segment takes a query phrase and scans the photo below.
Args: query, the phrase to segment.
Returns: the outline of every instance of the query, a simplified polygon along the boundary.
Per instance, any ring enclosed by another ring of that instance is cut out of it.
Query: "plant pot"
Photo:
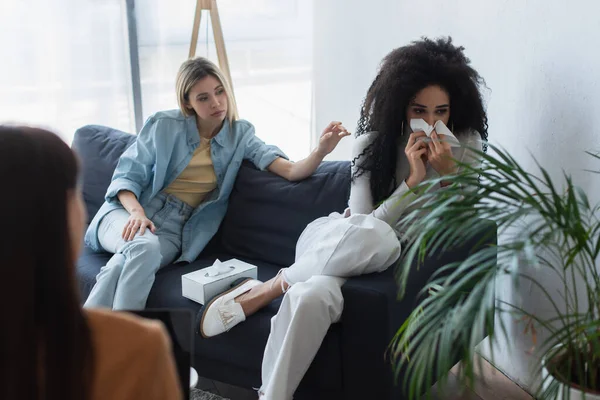
[[[544,357],[542,363],[542,371],[543,387],[545,391],[549,386],[555,382],[558,384],[558,395],[554,398],[557,400],[600,400],[600,393],[595,393],[585,392],[575,385],[570,386],[565,384],[560,380],[556,378],[550,373],[546,367],[548,358]]]

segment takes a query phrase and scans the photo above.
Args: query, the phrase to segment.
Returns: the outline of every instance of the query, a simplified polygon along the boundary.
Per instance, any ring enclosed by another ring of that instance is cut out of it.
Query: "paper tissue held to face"
[[[235,259],[222,262],[217,259],[212,266],[208,267],[186,274],[182,275],[182,296],[204,305],[214,297],[226,291],[233,282],[240,278],[244,278],[257,279],[257,266]]]
[[[421,139],[425,141],[430,141],[431,132],[432,133],[434,129],[438,135],[445,135],[441,139],[449,143],[453,147],[460,147],[460,143],[454,135],[446,126],[441,120],[436,121],[436,123],[432,126],[422,119],[410,119],[410,127],[413,132],[417,132],[421,131],[425,133],[428,139]]]

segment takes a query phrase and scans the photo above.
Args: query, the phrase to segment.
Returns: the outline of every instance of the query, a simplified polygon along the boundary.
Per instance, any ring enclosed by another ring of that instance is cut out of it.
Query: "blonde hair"
[[[189,104],[189,93],[193,86],[199,81],[210,75],[217,79],[223,87],[227,96],[228,104],[226,117],[231,123],[239,118],[236,104],[230,84],[219,68],[211,61],[203,57],[198,57],[188,60],[183,63],[179,69],[176,80],[176,92],[178,104],[180,109],[185,116],[191,116],[196,114],[185,106]]]

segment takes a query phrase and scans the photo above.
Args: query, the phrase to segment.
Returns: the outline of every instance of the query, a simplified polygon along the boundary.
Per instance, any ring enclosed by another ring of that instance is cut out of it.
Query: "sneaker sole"
[[[203,323],[206,315],[206,312],[215,301],[221,297],[222,297],[248,282],[253,280],[255,279],[249,278],[248,278],[237,285],[211,299],[207,305],[205,305],[205,311],[202,316],[200,323],[200,332],[202,337],[208,339],[215,336],[207,336],[205,335],[202,327],[203,327]]]

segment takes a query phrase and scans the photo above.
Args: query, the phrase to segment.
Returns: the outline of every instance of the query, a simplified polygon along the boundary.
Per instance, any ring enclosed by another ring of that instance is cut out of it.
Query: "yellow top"
[[[217,180],[211,156],[210,139],[201,138],[200,144],[194,153],[187,167],[181,173],[165,190],[167,193],[175,195],[179,199],[195,208],[200,205],[207,195],[217,187]]]

